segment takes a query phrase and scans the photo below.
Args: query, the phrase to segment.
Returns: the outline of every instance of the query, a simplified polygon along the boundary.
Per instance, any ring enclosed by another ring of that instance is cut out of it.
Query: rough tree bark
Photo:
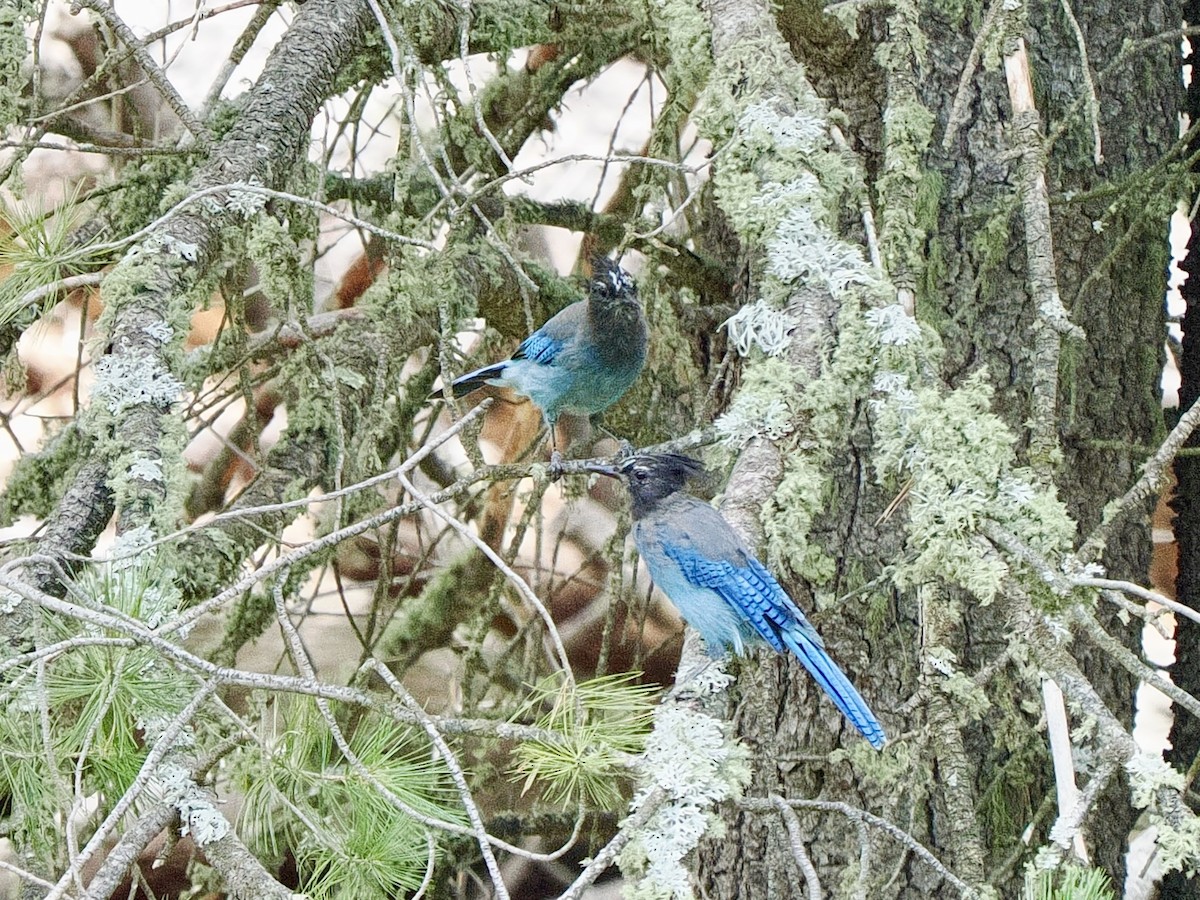
[[[1193,608],[1200,608],[1200,457],[1178,457],[1174,466],[1176,485],[1172,508],[1175,514],[1174,536],[1178,552],[1178,569],[1175,587],[1177,599]],[[1188,278],[1181,289],[1186,306],[1183,318],[1182,356],[1179,360],[1180,372],[1179,411],[1187,411],[1200,397],[1200,232],[1193,226],[1182,267]],[[1176,628],[1175,664],[1172,668],[1172,678],[1181,687],[1194,694],[1200,687],[1200,632],[1185,625]],[[1177,713],[1172,724],[1168,760],[1182,771],[1189,771],[1200,756],[1200,722],[1188,715]],[[1162,900],[1186,900],[1200,892],[1200,880],[1174,871],[1165,876],[1160,893]],[[1195,77],[1198,70],[1197,42],[1193,39],[1184,62],[1192,65],[1193,76],[1187,87],[1186,110],[1191,123],[1200,122],[1200,78]],[[1200,2],[1184,3],[1183,18],[1189,22],[1200,21]],[[1200,142],[1194,138],[1189,144],[1189,155],[1200,151]],[[1186,445],[1194,450],[1200,446],[1200,439],[1195,436]]]
[[[1135,176],[1160,158],[1174,141],[1178,75],[1170,40],[1141,49],[1106,70],[1099,107],[1104,163],[1095,163],[1087,117],[1071,106],[1087,95],[1076,37],[1059,3],[1030,3],[1026,34],[1045,134],[1067,127],[1050,149],[1048,175],[1059,282],[1066,308],[1086,333],[1086,341],[1065,344],[1059,372],[1059,430],[1063,458],[1054,465],[1055,480],[1084,537],[1099,521],[1103,506],[1133,483],[1146,450],[1162,432],[1158,389],[1166,244],[1164,224],[1173,198],[1146,197],[1113,205],[1103,185]],[[914,64],[918,99],[934,115],[933,141],[918,174],[924,220],[912,224],[924,237],[917,269],[891,268],[898,287],[915,289],[917,318],[938,329],[946,350],[941,376],[952,387],[982,369],[995,389],[994,407],[1018,434],[1028,438],[1037,310],[1031,301],[1010,131],[1012,113],[1003,75],[992,64],[968,72],[968,108],[953,110],[955,96],[981,25],[980,19],[924,4],[916,21],[930,44]],[[793,798],[835,797],[889,813],[973,884],[992,883],[1008,892],[1021,876],[1021,831],[1036,821],[1034,845],[1045,839],[1053,781],[1035,715],[1020,734],[995,732],[995,712],[965,729],[948,725],[950,739],[928,758],[928,782],[917,781],[900,797],[837,754],[833,765],[821,764],[830,748],[827,709],[811,684],[777,659],[746,672],[734,690],[737,733],[756,753],[751,796],[777,792]],[[934,635],[913,592],[896,592],[887,604],[885,628],[863,628],[868,606],[856,597],[815,618],[818,628],[902,744],[906,724],[940,729],[936,703],[919,713],[912,700],[931,693],[914,650],[923,643],[952,647],[955,667],[970,674],[985,669],[1004,652],[1011,623],[993,609],[941,596],[957,614]],[[882,71],[866,59],[883,41],[906,42],[905,18],[894,9],[860,16],[857,42],[815,24],[812,6],[790,5],[780,23],[815,84],[852,118],[845,133],[865,157],[872,178],[883,174],[889,156],[877,117],[905,88],[903,71]],[[862,560],[885,562],[901,550],[879,520],[892,497],[870,483],[870,434],[860,418],[841,466],[824,541],[848,575],[839,596],[879,573]],[[760,816],[732,810],[724,817],[728,835],[705,846],[700,876],[713,896],[772,897],[796,874],[786,839]],[[1089,48],[1117,48],[1124,39],[1159,34],[1172,24],[1165,5],[1151,1],[1118,16],[1108,6],[1075,4],[1074,14]],[[1122,884],[1126,841],[1135,815],[1120,798],[1088,830],[1092,858]],[[1078,639],[1072,649],[1111,709],[1130,724],[1136,679]],[[815,843],[807,850],[827,884],[855,860],[858,844],[850,832],[829,841],[832,816],[805,818]],[[1125,526],[1109,542],[1103,562],[1113,577],[1145,578],[1150,540],[1143,520]],[[921,898],[959,895],[918,861],[896,859],[887,896]],[[987,687],[998,707],[1010,707],[1011,674],[1000,670]],[[1127,644],[1137,643],[1138,633],[1100,611]],[[707,5],[711,19],[748,14],[714,2]],[[952,112],[963,118],[949,147],[940,145]],[[1003,38],[998,31],[985,42],[984,58],[998,55]],[[967,794],[942,791],[944,784],[965,779],[974,785]],[[720,25],[714,23],[714,53],[721,60]],[[1093,52],[1093,72],[1113,58]],[[1118,778],[1109,789],[1122,799],[1126,787]]]

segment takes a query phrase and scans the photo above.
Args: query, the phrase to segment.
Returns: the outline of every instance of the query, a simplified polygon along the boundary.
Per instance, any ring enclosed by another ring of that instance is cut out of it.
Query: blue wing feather
[[[565,345],[563,341],[555,339],[546,333],[544,329],[540,329],[525,339],[513,355],[511,360],[527,360],[543,365],[550,365]]]
[[[865,701],[825,650],[823,642],[811,624],[766,568],[745,550],[721,518],[722,531],[716,544],[722,558],[715,558],[701,554],[687,532],[676,533],[677,540],[662,541],[660,547],[690,585],[712,591],[733,608],[758,636],[779,652],[791,650],[849,721],[878,749],[886,740],[883,729]]]

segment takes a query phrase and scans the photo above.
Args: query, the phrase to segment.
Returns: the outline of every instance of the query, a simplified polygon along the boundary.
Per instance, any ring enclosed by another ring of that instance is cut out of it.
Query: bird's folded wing
[[[525,339],[513,355],[512,360],[527,360],[543,365],[551,365],[563,346],[563,341],[554,339],[543,330],[539,330]]]
[[[748,566],[739,566],[728,560],[710,558],[700,551],[686,533],[676,542],[664,542],[663,550],[668,557],[678,565],[685,578],[694,585],[712,590],[740,614],[759,636],[780,652],[786,652],[779,633],[790,616],[785,608],[781,608],[774,594],[783,592],[768,574],[766,580]]]

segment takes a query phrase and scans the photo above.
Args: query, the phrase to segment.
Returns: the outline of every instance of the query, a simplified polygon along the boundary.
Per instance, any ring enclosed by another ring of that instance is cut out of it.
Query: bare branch
[[[912,852],[959,892],[960,896],[971,899],[979,897],[978,892],[949,869],[927,848],[907,832],[892,823],[869,812],[842,802],[813,800],[783,799],[787,805],[795,809],[812,809],[839,813],[856,822],[862,822],[890,836]],[[738,802],[740,807],[757,812],[777,812],[776,804],[771,800],[748,798]]]
[[[146,48],[145,43],[137,37],[112,6],[104,4],[101,0],[73,0],[71,11],[73,15],[85,8],[91,10],[101,17],[108,26],[132,52],[139,65],[186,128],[202,148],[211,142],[211,136],[204,124],[199,121]]]
[[[778,795],[771,795],[770,800],[779,811],[784,821],[789,837],[789,842],[794,859],[807,885],[809,900],[824,900],[824,893],[816,870],[804,847],[804,837],[799,820],[794,811],[784,798]]]
[[[635,833],[646,825],[667,799],[667,792],[661,787],[655,787],[646,795],[633,814],[623,821],[617,833],[591,860],[572,884],[559,896],[557,900],[578,900],[613,863]]]

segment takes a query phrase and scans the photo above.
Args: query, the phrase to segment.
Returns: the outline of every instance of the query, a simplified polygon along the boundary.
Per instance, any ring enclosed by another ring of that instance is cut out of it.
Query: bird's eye
[[[634,478],[638,481],[641,482],[645,481],[648,476],[647,471],[643,469],[634,469],[632,473]]]

